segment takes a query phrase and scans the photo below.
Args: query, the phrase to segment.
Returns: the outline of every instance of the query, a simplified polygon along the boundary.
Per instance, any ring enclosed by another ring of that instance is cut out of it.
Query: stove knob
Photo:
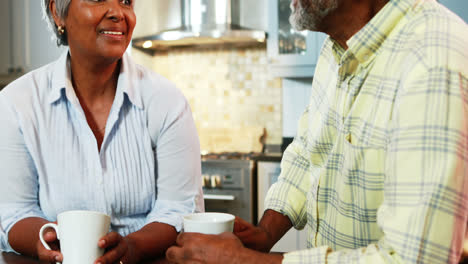
[[[212,175],[211,178],[211,187],[214,188],[220,188],[222,187],[221,182],[221,176],[219,175]]]
[[[210,176],[208,175],[202,175],[202,187],[206,187],[209,188],[211,187]]]

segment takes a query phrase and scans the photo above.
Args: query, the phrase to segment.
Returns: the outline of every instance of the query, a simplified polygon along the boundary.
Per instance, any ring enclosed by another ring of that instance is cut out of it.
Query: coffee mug
[[[39,236],[40,240],[46,249],[51,250],[50,246],[45,241],[43,237],[46,229],[51,228],[55,229],[60,245],[61,252],[63,256],[63,264],[75,264],[92,263],[104,253],[104,249],[98,248],[98,241],[109,232],[111,218],[107,215],[99,212],[89,211],[65,211],[67,212],[60,213],[57,218],[57,224],[53,223],[48,223],[42,226],[39,232]]]
[[[224,213],[196,213],[184,216],[184,232],[193,232],[207,234],[219,234],[225,232],[232,232],[233,230],[235,216],[230,214]]]

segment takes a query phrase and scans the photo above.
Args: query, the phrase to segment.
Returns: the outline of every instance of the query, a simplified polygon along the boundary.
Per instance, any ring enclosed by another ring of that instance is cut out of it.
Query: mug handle
[[[51,250],[50,246],[46,243],[43,237],[44,233],[44,231],[48,228],[53,228],[56,232],[58,241],[60,238],[59,239],[58,225],[54,223],[48,223],[44,225],[43,225],[40,230],[39,233],[39,237],[41,242],[44,246],[46,249]]]

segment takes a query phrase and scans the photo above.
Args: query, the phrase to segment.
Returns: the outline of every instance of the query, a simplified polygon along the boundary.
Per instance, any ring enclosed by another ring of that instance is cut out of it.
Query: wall
[[[0,3],[0,32],[3,38],[0,44],[0,90],[12,81],[25,73],[40,67],[55,60],[66,49],[57,47],[55,43],[51,38],[52,34],[48,29],[46,21],[43,20],[42,15],[41,0],[2,0]]]
[[[52,32],[49,30],[47,22],[43,18],[43,14],[41,6],[42,0],[27,0],[29,3],[29,8],[26,10],[29,12],[27,22],[29,24],[28,29],[28,33],[26,42],[29,55],[26,62],[26,66],[27,70],[36,69],[57,59],[66,49],[65,47],[57,47],[55,39]]]
[[[282,80],[283,92],[283,107],[282,114],[283,120],[282,131],[283,137],[293,138],[296,134],[299,120],[306,108],[309,103],[310,96],[312,84],[312,78],[286,78]]]
[[[180,14],[180,1],[172,1],[150,0],[139,0],[135,2],[134,8],[137,18],[137,23],[133,33],[133,37],[136,38],[145,36],[157,33],[162,30],[175,28],[180,26],[181,17]]]
[[[439,0],[440,3],[444,5],[459,16],[466,22],[468,23],[468,1],[464,0]]]
[[[135,4],[135,12],[137,16],[137,24],[133,34],[134,39],[135,38],[141,37],[157,33],[164,30],[176,28],[181,26],[181,4],[179,0],[175,1],[151,0],[138,0]],[[241,12],[240,17],[240,23],[242,26],[254,29],[266,31],[268,27],[267,24],[267,1],[271,0],[258,0],[254,1],[250,0],[239,0],[240,8]]]
[[[281,144],[282,138],[282,122],[281,118],[282,104],[282,90],[281,79],[272,77],[269,72],[265,48],[246,48],[240,49],[219,47],[208,49],[179,49],[151,57],[133,49],[132,54],[136,61],[154,70],[174,82],[180,88],[187,98],[191,106],[201,141],[202,150],[209,151],[261,151],[259,138],[265,128],[267,133],[266,144]]]
[[[0,1],[0,33],[2,36],[3,41],[0,41],[0,74],[4,74],[8,72],[8,70],[11,66],[11,56],[10,52],[11,40],[11,35],[10,30],[11,32],[10,17],[10,1]]]
[[[0,6],[1,21],[0,26],[1,33],[4,38],[0,45],[0,73],[7,73],[9,67],[17,68],[21,68],[26,72],[37,68],[55,60],[64,50],[64,48],[58,48],[52,38],[52,33],[48,29],[47,22],[42,18],[43,14],[41,6],[42,0],[2,0]]]
[[[203,151],[261,151],[261,145],[258,138],[266,131],[266,144],[281,144],[282,140],[281,99],[281,79],[270,76],[266,53],[266,48],[249,48],[237,49],[220,47],[208,49],[178,49],[165,53],[160,53],[154,57],[146,55],[136,50],[132,50],[132,55],[137,62],[151,68],[176,83],[188,99],[193,111]],[[135,8],[137,16],[137,23],[134,33],[134,37],[140,37],[150,35],[166,29],[180,27],[180,1],[169,1],[137,0]],[[240,21],[242,26],[262,30],[267,30],[267,11],[266,4],[268,0],[239,0],[241,11]]]

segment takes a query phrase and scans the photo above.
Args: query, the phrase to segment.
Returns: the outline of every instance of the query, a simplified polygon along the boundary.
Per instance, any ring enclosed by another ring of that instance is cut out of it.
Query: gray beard
[[[318,31],[323,20],[327,15],[338,8],[338,0],[313,0],[314,4],[310,4],[307,6],[303,5],[306,0],[298,0],[298,5],[296,9],[291,5],[291,16],[289,17],[289,21],[293,28],[298,31],[307,30],[314,31]]]

